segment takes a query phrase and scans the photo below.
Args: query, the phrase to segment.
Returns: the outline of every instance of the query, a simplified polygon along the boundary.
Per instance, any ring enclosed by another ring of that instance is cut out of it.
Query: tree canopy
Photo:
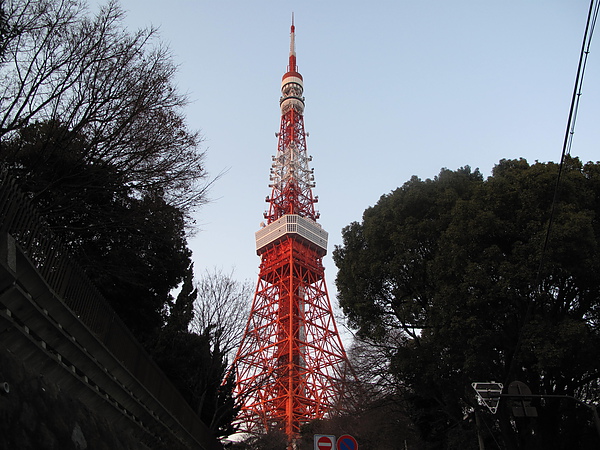
[[[2,45],[0,121],[0,164],[16,178],[50,226],[62,236],[91,278],[130,328],[143,341],[162,326],[173,300],[171,293],[184,279],[192,255],[187,246],[186,232],[191,221],[190,211],[206,202],[207,174],[203,165],[204,153],[200,148],[200,134],[186,126],[183,108],[188,101],[175,87],[176,68],[169,51],[161,42],[154,28],[130,32],[122,26],[123,12],[116,1],[111,0],[92,16],[87,15],[87,4],[80,0],[15,1],[2,3]]]
[[[557,191],[558,164],[550,163],[529,164],[526,160],[501,160],[487,179],[467,166],[455,171],[444,169],[433,180],[414,177],[364,212],[362,223],[352,223],[343,230],[343,244],[334,250],[334,259],[339,269],[336,281],[341,306],[361,336],[384,342],[394,335],[395,349],[389,358],[390,370],[412,406],[413,419],[432,448],[477,448],[476,425],[464,418],[477,409],[486,420],[487,428],[479,431],[490,443],[503,441],[506,448],[588,448],[599,443],[591,411],[567,399],[547,399],[538,401],[538,419],[510,418],[510,401],[502,401],[498,416],[486,416],[477,403],[471,383],[476,381],[525,382],[535,394],[571,395],[584,402],[597,403],[600,398],[598,361],[600,357],[600,289],[598,244],[600,239],[600,165],[566,158]],[[406,340],[397,339],[398,330],[405,334]]]

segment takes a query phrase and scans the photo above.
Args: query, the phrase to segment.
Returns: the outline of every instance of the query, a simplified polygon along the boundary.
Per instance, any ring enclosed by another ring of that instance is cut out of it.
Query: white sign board
[[[500,398],[503,388],[503,384],[494,382],[473,382],[472,386],[476,392],[478,397],[489,410],[495,415],[499,402]]]

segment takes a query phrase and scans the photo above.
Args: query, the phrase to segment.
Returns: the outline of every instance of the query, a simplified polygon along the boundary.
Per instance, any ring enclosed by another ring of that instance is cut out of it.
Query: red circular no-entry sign
[[[319,450],[334,450],[334,439],[332,436],[328,436],[324,435],[325,436],[320,436],[316,441],[316,448]]]

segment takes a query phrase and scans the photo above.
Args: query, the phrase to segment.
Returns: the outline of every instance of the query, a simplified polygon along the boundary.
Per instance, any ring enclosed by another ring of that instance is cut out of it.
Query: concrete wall
[[[140,429],[133,428],[128,431],[118,431],[105,419],[91,411],[81,402],[42,377],[30,372],[16,356],[1,346],[2,334],[0,332],[0,383],[8,383],[9,393],[4,392],[4,384],[0,384],[0,450],[25,450],[136,450],[161,449],[176,450],[181,448],[179,444],[162,442],[150,437]]]

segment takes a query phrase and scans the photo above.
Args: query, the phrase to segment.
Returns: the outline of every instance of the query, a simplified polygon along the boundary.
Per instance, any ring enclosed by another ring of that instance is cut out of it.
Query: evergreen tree
[[[526,382],[535,394],[569,395],[593,404],[600,400],[598,361],[600,357],[600,289],[598,245],[600,238],[600,165],[566,158],[557,198],[554,194],[559,167],[553,163],[529,165],[525,160],[501,160],[487,180],[467,167],[456,171],[442,170],[436,179],[423,181],[415,177],[365,211],[362,223],[353,223],[343,230],[344,243],[333,252],[339,271],[336,281],[341,305],[361,335],[385,342],[389,333],[403,332],[407,339],[399,341],[389,361],[390,369],[412,405],[413,419],[432,448],[477,448],[476,424],[466,419],[478,406],[471,383],[477,381]],[[535,419],[511,418],[509,401],[502,401],[497,417],[480,413],[488,426],[482,437],[491,444],[503,441],[505,448],[594,448],[600,443],[589,410],[569,400],[548,399],[537,402],[539,417]]]

